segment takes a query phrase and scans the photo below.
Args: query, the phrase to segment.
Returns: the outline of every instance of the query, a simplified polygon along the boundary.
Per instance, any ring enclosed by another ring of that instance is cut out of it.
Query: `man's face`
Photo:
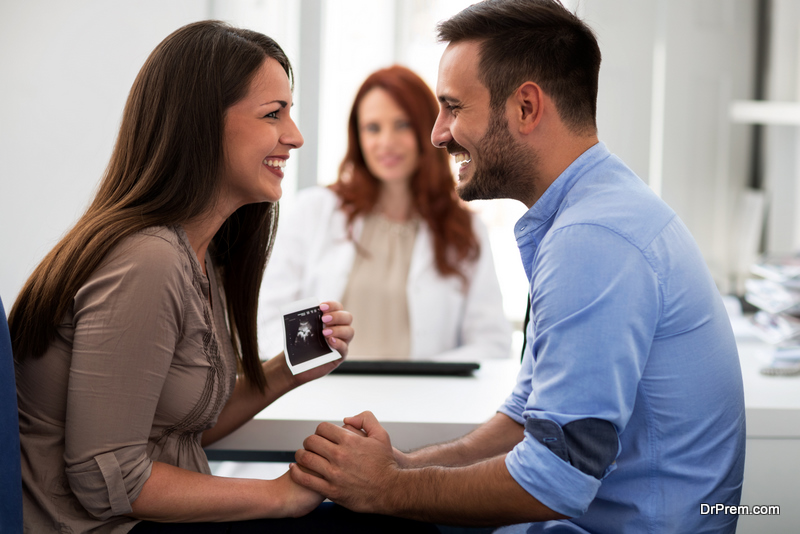
[[[449,44],[440,61],[437,89],[440,110],[432,134],[432,141],[435,146],[447,149],[460,165],[457,189],[459,196],[465,200],[504,198],[520,198],[535,172],[536,156],[512,136],[509,130],[505,109],[495,110],[490,109],[490,93],[478,78],[479,43],[470,41]]]

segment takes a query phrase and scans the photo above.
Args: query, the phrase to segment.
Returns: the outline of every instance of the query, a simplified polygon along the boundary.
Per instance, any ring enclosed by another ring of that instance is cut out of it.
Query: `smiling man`
[[[346,419],[344,427],[323,423],[297,453],[292,478],[353,510],[397,515],[436,522],[469,525],[513,525],[502,532],[553,532],[664,533],[735,532],[736,516],[700,514],[702,503],[739,504],[743,474],[745,429],[742,382],[736,347],[724,307],[693,238],[676,214],[598,140],[595,117],[600,52],[592,30],[554,0],[484,0],[439,25],[440,40],[450,43],[441,58],[437,90],[441,110],[431,140],[460,161],[458,192],[464,200],[513,198],[530,208],[514,228],[531,291],[527,344],[516,387],[492,419],[462,439],[408,453],[393,450],[387,433],[370,412]]]

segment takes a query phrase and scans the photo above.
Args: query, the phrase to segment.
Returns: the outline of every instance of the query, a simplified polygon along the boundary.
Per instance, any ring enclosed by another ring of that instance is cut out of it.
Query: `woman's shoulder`
[[[190,260],[181,237],[179,227],[156,226],[143,229],[123,238],[110,252],[104,264],[108,266],[125,266],[153,272],[175,271],[184,272],[191,268]]]
[[[128,250],[143,254],[150,256],[161,255],[165,255],[169,257],[179,256],[182,249],[180,231],[179,227],[171,226],[153,226],[138,231],[122,239],[117,248],[123,250]]]
[[[75,296],[75,307],[76,313],[90,304],[102,301],[113,293],[121,298],[142,301],[153,295],[170,295],[175,302],[182,302],[182,296],[191,285],[192,277],[191,257],[182,248],[179,228],[167,227],[151,227],[136,232],[121,239],[112,249],[88,278]]]

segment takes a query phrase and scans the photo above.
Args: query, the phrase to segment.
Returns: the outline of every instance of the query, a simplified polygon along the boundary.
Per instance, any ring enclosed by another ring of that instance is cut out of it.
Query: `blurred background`
[[[435,25],[473,2],[455,0],[0,0],[0,294],[8,310],[29,273],[87,207],[110,155],[129,88],[147,55],[169,33],[189,22],[213,17],[266,33],[280,42],[292,61],[296,76],[294,115],[307,142],[289,161],[282,202],[287,208],[298,188],[333,182],[346,147],[346,119],[357,87],[372,70],[398,63],[415,70],[434,88],[442,46],[435,41]],[[800,248],[800,81],[800,0],[564,0],[565,5],[587,21],[596,31],[603,56],[598,103],[599,137],[680,215],[694,235],[722,293],[740,293],[749,266],[760,252],[794,252]],[[509,318],[519,326],[525,313],[527,285],[513,237],[513,224],[526,209],[515,200],[472,203],[490,227],[493,252]]]

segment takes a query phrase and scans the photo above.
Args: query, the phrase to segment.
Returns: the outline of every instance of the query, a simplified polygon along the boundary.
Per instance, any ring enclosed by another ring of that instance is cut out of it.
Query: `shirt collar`
[[[577,181],[589,169],[608,157],[610,153],[603,142],[598,142],[574,160],[548,188],[536,202],[517,222],[514,228],[515,236],[518,242],[526,236],[541,228],[549,221],[561,205],[566,195]],[[548,227],[544,226],[545,232]]]

